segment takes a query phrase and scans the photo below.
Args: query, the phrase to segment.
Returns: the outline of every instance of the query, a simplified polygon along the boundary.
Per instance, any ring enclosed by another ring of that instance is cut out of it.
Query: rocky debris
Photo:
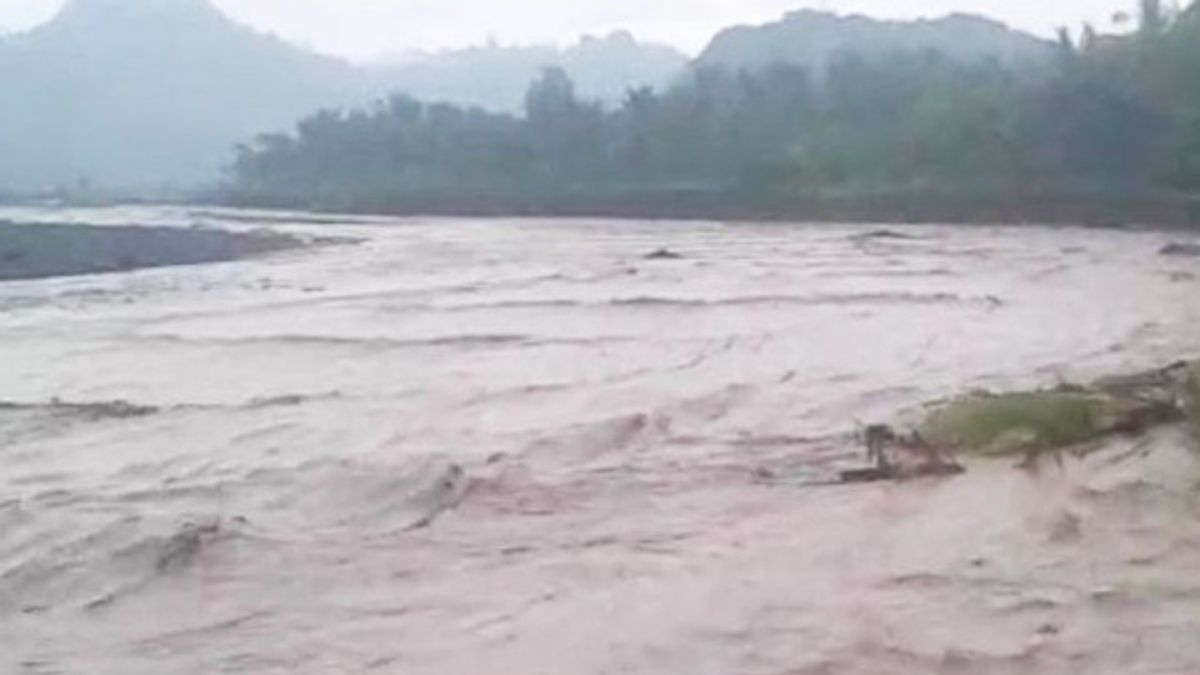
[[[863,242],[875,240],[892,240],[899,241],[917,239],[915,236],[887,229],[878,229],[864,233],[853,235],[852,240],[859,242]]]
[[[839,481],[845,484],[878,482],[896,480],[894,473],[887,469],[876,467],[841,471]]]
[[[247,403],[245,407],[250,410],[258,410],[271,408],[290,407],[298,407],[318,397],[311,395],[289,394],[285,395],[266,397],[258,397],[254,398]],[[329,396],[332,397],[337,395],[335,394]]]
[[[1185,391],[1184,403],[1193,427],[1193,431],[1197,441],[1200,441],[1200,360],[1190,364]]]
[[[1173,242],[1166,245],[1159,251],[1160,255],[1167,256],[1200,257],[1200,243],[1186,242]]]
[[[152,406],[145,406],[133,404],[122,400],[88,404],[67,404],[55,406],[56,408],[77,414],[90,420],[117,419],[129,419],[153,415],[159,412],[159,408]]]
[[[1193,372],[1193,364],[1181,361],[1162,369],[1129,375],[1103,378],[1093,383],[1091,387],[1109,396],[1114,402],[1115,417],[1112,421],[1114,431],[1125,433],[1140,434],[1156,426],[1179,421],[1189,413],[1189,379]]]
[[[457,507],[464,497],[470,481],[465,471],[458,464],[450,463],[442,474],[429,488],[414,496],[413,502],[424,511],[424,515],[407,528],[411,530],[428,528],[444,513]]]
[[[643,259],[648,260],[680,260],[684,258],[684,256],[667,248],[662,248],[654,251],[643,256]]]
[[[954,462],[946,463],[925,463],[906,470],[893,466],[889,466],[847,470],[840,473],[839,481],[844,484],[880,482],[887,481],[901,481],[927,477],[949,477],[964,474],[965,468]]]
[[[905,434],[898,433],[893,427],[886,425],[872,425],[865,430],[864,439],[867,449],[868,460],[873,466],[868,469],[843,472],[841,478],[843,482],[870,482],[882,480],[903,480],[921,477],[958,475],[964,472],[963,467],[943,452],[925,441],[916,431]]]
[[[155,568],[161,575],[189,568],[204,546],[220,534],[222,529],[220,520],[201,524],[187,523],[176,533],[164,541],[155,558]]]
[[[55,398],[45,404],[30,404],[7,402],[0,402],[0,411],[43,411],[75,417],[90,421],[98,421],[112,419],[128,419],[149,416],[161,412],[160,407],[139,405],[122,400],[86,403],[74,403]]]

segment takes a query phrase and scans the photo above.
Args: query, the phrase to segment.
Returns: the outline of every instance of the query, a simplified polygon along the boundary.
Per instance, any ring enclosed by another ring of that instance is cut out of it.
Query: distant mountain
[[[348,64],[310,53],[231,22],[205,0],[70,0],[56,18],[39,28],[0,41],[0,187],[38,189],[79,182],[147,189],[212,181],[229,155],[232,143],[265,130],[289,125],[295,118],[319,106],[360,101],[367,91]]]
[[[959,61],[979,61],[994,57],[1005,64],[1046,58],[1052,47],[1050,43],[1029,34],[1014,30],[1001,23],[975,15],[953,14],[936,20],[894,21],[877,20],[861,16],[844,16],[825,12],[805,10],[788,14],[780,21],[760,26],[733,27],[719,33],[696,61],[697,66],[722,66],[730,68],[755,70],[777,63],[805,66],[818,73],[824,72],[831,59],[842,53],[878,55],[899,50],[933,50]]]
[[[405,92],[419,99],[446,101],[498,110],[515,111],[521,108],[529,85],[545,66],[561,66],[574,81],[581,96],[614,104],[619,103],[630,89],[645,86],[657,88],[668,84],[686,68],[688,58],[670,47],[637,42],[628,32],[618,32],[602,38],[586,37],[578,44],[566,49],[549,46],[487,46],[420,56],[400,65],[377,68],[377,77],[381,77],[389,89]]]
[[[52,21],[29,32],[0,39],[0,189],[28,191],[86,184],[144,191],[212,184],[232,157],[232,147],[262,132],[284,130],[317,108],[361,105],[390,91],[504,110],[514,110],[542,66],[562,65],[578,80],[581,93],[615,101],[630,85],[662,83],[682,67],[685,59],[669,49],[640,45],[625,33],[588,41],[564,51],[548,48],[486,48],[441,54],[399,67],[356,67],[337,59],[318,55],[236,23],[205,0],[70,0]]]

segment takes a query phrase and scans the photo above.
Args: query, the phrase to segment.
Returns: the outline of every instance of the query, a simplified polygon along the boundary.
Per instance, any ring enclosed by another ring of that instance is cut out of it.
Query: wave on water
[[[472,481],[462,467],[436,455],[388,465],[364,461],[316,461],[296,467],[247,471],[220,484],[168,484],[116,493],[92,492],[74,496],[91,504],[91,515],[60,522],[56,515],[64,505],[35,498],[0,505],[0,523],[6,526],[0,541],[0,613],[34,614],[60,610],[103,611],[175,577],[185,578],[199,561],[221,555],[220,549],[236,543],[244,552],[277,546],[279,541],[302,540],[343,532],[384,535],[421,530],[458,506],[467,495]],[[253,515],[197,516],[177,521],[160,514],[164,507],[207,513],[237,514],[244,506]]]
[[[776,295],[750,296],[716,299],[677,298],[658,296],[643,296],[613,300],[609,303],[615,306],[646,307],[666,306],[688,308],[702,308],[726,306],[761,305],[799,305],[808,306],[831,305],[837,306],[860,305],[872,305],[991,304],[995,299],[965,297],[951,293],[871,292],[867,293],[835,293],[804,295]]]
[[[380,350],[422,347],[460,347],[505,345],[538,342],[534,337],[520,334],[471,334],[409,339],[380,337],[347,337],[320,335],[286,334],[243,337],[195,337],[157,334],[140,337],[141,340],[181,344],[206,344],[232,346],[277,345],[324,347],[357,347]]]
[[[147,517],[130,515],[107,520],[77,537],[57,537],[51,531],[33,535],[41,544],[28,550],[21,547],[0,552],[0,609],[25,614],[44,613],[64,606],[87,611],[102,610],[129,596],[147,588],[162,577],[186,572],[205,551],[236,536],[241,521],[226,521],[216,518],[185,522],[175,526]]]
[[[557,298],[553,299],[505,300],[447,305],[413,305],[390,307],[389,312],[469,312],[499,310],[521,310],[588,309],[609,307],[624,308],[653,307],[674,307],[682,309],[766,305],[822,306],[881,305],[915,305],[948,304],[990,306],[996,304],[997,298],[964,296],[953,293],[921,293],[898,291],[878,291],[880,292],[758,295],[711,298],[650,295],[619,297],[601,300]]]
[[[247,337],[190,337],[182,335],[152,335],[139,337],[144,341],[166,343],[186,346],[215,345],[231,347],[282,346],[313,348],[343,348],[362,349],[374,352],[379,351],[437,348],[473,348],[506,347],[530,348],[562,346],[576,346],[585,347],[611,344],[627,340],[620,337],[548,337],[520,334],[469,334],[407,339],[403,338],[371,337],[358,338],[335,336],[292,334],[268,335]]]

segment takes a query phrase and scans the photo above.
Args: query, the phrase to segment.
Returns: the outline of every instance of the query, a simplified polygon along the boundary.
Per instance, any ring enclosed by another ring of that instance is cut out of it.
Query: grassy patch
[[[931,414],[919,431],[925,439],[935,447],[955,451],[991,455],[1001,455],[1064,447],[1092,439],[1111,430],[1114,404],[1107,397],[1078,392],[1039,391],[992,396],[976,395],[956,400]]]

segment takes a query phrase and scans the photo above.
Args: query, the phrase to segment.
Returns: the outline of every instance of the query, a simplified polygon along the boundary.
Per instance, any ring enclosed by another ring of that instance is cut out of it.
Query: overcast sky
[[[570,42],[583,33],[599,34],[626,27],[640,38],[669,43],[695,54],[719,28],[736,23],[759,23],[777,18],[786,11],[805,7],[886,17],[938,16],[953,11],[968,11],[989,15],[1033,32],[1049,36],[1060,25],[1078,26],[1085,21],[1107,28],[1114,13],[1138,4],[1133,0],[837,0],[212,0],[232,17],[306,46],[360,60],[377,55],[480,44],[493,37],[501,43]],[[25,29],[50,17],[65,0],[0,0],[0,31]]]

